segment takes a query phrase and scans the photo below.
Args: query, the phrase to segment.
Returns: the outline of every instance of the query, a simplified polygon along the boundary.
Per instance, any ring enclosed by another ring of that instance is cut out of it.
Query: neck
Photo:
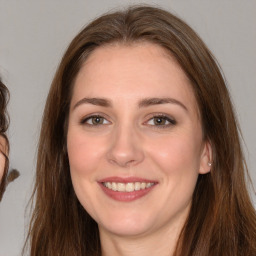
[[[102,256],[139,256],[137,255],[144,256],[153,255],[170,256],[174,253],[179,236],[184,223],[184,222],[171,227],[167,225],[159,230],[153,233],[136,235],[137,236],[130,236],[118,235],[108,232],[100,227],[100,236],[101,242]]]

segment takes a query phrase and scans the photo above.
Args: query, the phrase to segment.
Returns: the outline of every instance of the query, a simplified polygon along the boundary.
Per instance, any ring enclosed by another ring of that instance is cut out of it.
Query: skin
[[[5,165],[5,161],[6,161],[4,156],[3,153],[7,154],[7,150],[6,141],[4,137],[0,136],[0,181],[1,181],[3,176]]]
[[[150,43],[141,43],[130,45],[115,44],[97,48],[90,56],[80,71],[75,82],[71,103],[67,139],[67,144],[72,182],[78,199],[86,210],[99,225],[101,244],[103,255],[150,255],[153,251],[155,255],[171,255],[190,208],[192,196],[199,173],[203,174],[210,171],[208,164],[211,159],[211,148],[209,142],[203,141],[201,123],[196,101],[189,82],[185,74],[173,58],[166,53],[161,47]],[[100,187],[98,181],[111,176],[124,177],[138,177],[158,182],[149,193],[139,199],[129,202],[121,202],[108,197]],[[141,101],[150,98],[168,98],[173,99],[170,103],[140,105]],[[108,100],[111,106],[105,106],[95,105],[87,102],[82,98],[103,98]],[[94,125],[90,116],[95,114],[101,116],[101,125]],[[160,117],[162,125],[156,124],[154,117]],[[172,124],[162,116],[175,120],[176,124]]]

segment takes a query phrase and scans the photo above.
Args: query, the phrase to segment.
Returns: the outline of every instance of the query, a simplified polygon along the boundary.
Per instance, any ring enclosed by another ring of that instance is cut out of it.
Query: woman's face
[[[4,137],[0,135],[0,182],[1,182],[3,175],[5,167],[5,164],[6,160],[4,154],[7,154],[7,148],[6,141]]]
[[[116,45],[100,47],[91,54],[79,73],[75,82],[71,103],[67,139],[67,144],[71,175],[75,192],[80,202],[86,210],[98,224],[100,232],[132,236],[149,234],[162,229],[178,229],[183,225],[191,204],[191,199],[199,173],[203,174],[209,171],[210,146],[202,140],[202,129],[196,102],[189,81],[180,67],[161,47],[148,43],[142,43],[128,46]]]

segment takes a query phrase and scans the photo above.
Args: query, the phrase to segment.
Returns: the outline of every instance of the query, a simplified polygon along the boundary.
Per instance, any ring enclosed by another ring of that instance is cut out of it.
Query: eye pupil
[[[157,125],[164,125],[166,120],[163,118],[159,117],[155,117],[154,119],[154,123]]]
[[[96,117],[92,118],[92,123],[95,124],[102,124],[102,120],[103,121],[101,117]]]

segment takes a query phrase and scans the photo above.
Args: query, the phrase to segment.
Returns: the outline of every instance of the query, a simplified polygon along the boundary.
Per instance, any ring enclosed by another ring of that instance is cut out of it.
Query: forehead
[[[139,43],[126,45],[122,44],[116,44],[103,46],[96,48],[88,58],[82,67],[75,81],[74,96],[76,100],[83,95],[89,97],[104,97],[111,98],[115,96],[123,96],[135,100],[144,97],[174,97],[179,100],[188,101],[197,109],[197,105],[191,85],[185,73],[175,59],[163,48],[157,45],[150,43],[143,42]]]

